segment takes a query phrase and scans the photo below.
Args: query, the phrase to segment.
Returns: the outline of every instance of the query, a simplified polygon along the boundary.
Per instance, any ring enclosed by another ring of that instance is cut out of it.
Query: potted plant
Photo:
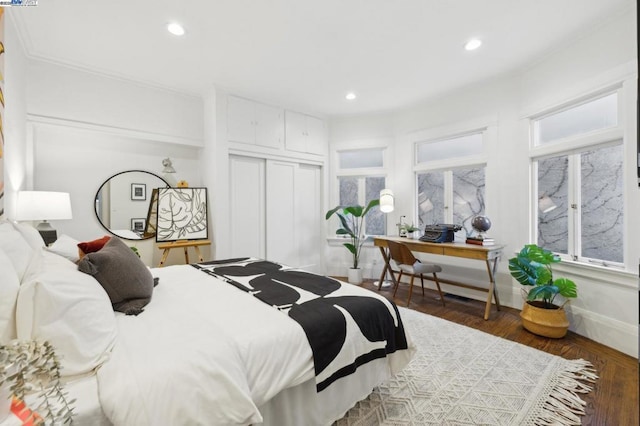
[[[379,200],[375,199],[370,201],[366,207],[358,205],[348,206],[338,206],[326,212],[325,219],[327,220],[336,213],[340,221],[340,227],[336,232],[337,235],[341,235],[348,236],[349,242],[343,244],[349,251],[352,255],[352,266],[349,270],[348,275],[348,281],[353,284],[358,284],[362,283],[362,271],[359,267],[359,259],[362,247],[366,238],[364,234],[363,224],[365,215],[374,207],[379,205]]]
[[[576,283],[566,278],[558,278],[554,279],[551,264],[560,262],[560,257],[550,251],[535,244],[524,245],[516,257],[509,259],[509,269],[511,274],[520,284],[534,287],[527,292],[527,296],[520,315],[523,321],[523,326],[533,333],[547,337],[560,338],[565,336],[569,326],[564,307],[570,298],[577,297]],[[554,304],[555,299],[559,294],[567,300],[561,305]]]
[[[15,396],[19,401],[25,401],[25,395],[30,404],[27,408],[36,414],[32,414],[30,420],[35,424],[71,424],[73,412],[71,405],[74,401],[69,401],[60,383],[60,366],[53,347],[47,342],[13,340],[7,344],[0,345],[0,424],[9,415],[11,404],[11,397]]]
[[[410,225],[406,225],[405,227],[407,238],[413,239],[414,238],[419,238],[419,235],[416,234],[420,231],[420,228],[416,227],[412,224]]]

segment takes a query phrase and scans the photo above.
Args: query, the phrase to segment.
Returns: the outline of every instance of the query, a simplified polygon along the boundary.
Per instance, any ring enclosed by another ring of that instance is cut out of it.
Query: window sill
[[[609,283],[618,285],[627,288],[638,289],[638,277],[636,273],[616,267],[607,267],[595,264],[591,264],[563,259],[560,263],[554,264],[553,268],[555,272],[568,273],[581,277],[593,280],[598,280]]]
[[[347,242],[350,242],[350,237],[345,237],[333,236],[331,237],[327,237],[327,241],[330,246],[337,246],[342,245]],[[365,241],[364,242],[363,246],[366,247],[373,247],[373,242],[374,236],[367,236]]]

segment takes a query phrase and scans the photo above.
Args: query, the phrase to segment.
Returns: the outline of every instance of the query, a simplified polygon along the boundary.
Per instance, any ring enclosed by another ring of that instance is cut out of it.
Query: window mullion
[[[581,252],[581,244],[580,239],[581,231],[581,217],[580,213],[581,209],[580,160],[580,154],[568,155],[568,167],[569,171],[568,175],[569,193],[569,210],[568,219],[569,223],[568,230],[569,234],[568,239],[568,250],[569,254],[573,260],[578,260]]]
[[[444,211],[444,219],[445,223],[453,223],[453,172],[450,170],[444,172]]]

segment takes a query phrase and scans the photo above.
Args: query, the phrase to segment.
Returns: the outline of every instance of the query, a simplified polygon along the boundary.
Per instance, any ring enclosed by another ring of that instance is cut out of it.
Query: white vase
[[[349,283],[358,285],[362,283],[363,279],[362,275],[362,269],[358,268],[350,268],[348,271],[348,281]]]

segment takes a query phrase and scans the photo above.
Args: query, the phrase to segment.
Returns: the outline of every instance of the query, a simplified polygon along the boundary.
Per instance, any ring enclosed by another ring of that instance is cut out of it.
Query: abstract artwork
[[[180,240],[208,239],[207,216],[207,193],[206,188],[158,188],[157,225],[156,242],[168,242]]]

